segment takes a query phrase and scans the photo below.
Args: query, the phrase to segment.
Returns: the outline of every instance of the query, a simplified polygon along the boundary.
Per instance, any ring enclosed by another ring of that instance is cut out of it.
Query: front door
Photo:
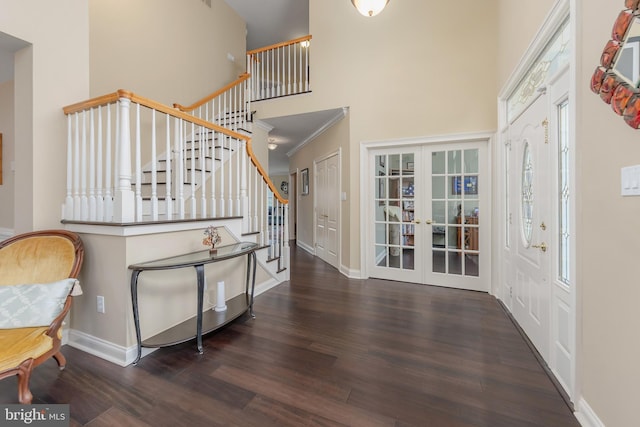
[[[428,144],[398,149],[371,150],[372,207],[374,214],[370,226],[369,273],[372,277],[475,290],[488,291],[489,222],[488,207],[489,182],[486,167],[487,141],[432,145]]]
[[[549,352],[549,303],[550,297],[549,256],[550,228],[554,222],[550,215],[550,200],[549,165],[550,161],[547,113],[547,96],[543,93],[511,124],[511,162],[510,210],[513,229],[512,276],[513,289],[512,310],[514,316],[542,356],[547,360]]]

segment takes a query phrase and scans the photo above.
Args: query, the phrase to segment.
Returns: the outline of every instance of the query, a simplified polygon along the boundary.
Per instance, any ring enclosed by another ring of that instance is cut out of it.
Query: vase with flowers
[[[202,242],[205,246],[209,246],[209,252],[214,255],[217,251],[215,245],[221,242],[221,238],[217,231],[217,227],[209,226],[204,231],[205,236]]]

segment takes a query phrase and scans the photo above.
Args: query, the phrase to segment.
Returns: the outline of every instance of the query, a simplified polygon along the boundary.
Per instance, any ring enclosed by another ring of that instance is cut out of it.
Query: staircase
[[[253,240],[265,248],[263,255],[257,255],[260,263],[276,281],[288,277],[288,202],[282,199],[252,150],[250,137],[253,118],[252,102],[309,92],[309,57],[311,35],[302,38],[247,52],[247,72],[221,89],[189,106],[174,104],[173,108],[125,90],[121,90],[65,107],[64,112],[67,117],[67,171],[66,196],[63,205],[63,222],[130,224],[165,223],[180,221],[240,221],[237,240]]]

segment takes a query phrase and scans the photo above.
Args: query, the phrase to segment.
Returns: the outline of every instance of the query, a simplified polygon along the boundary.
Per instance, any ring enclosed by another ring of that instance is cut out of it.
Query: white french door
[[[371,277],[483,291],[488,291],[490,218],[489,211],[489,183],[487,167],[487,141],[470,141],[435,145],[429,144],[371,150],[369,159],[370,209],[373,214],[369,225],[368,272]]]

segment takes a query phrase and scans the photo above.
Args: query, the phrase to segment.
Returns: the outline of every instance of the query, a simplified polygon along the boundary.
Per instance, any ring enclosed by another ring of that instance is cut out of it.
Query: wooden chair
[[[35,367],[52,357],[56,360],[60,369],[64,369],[67,361],[60,351],[62,333],[61,328],[63,320],[70,310],[73,294],[78,294],[79,287],[72,293],[75,280],[64,280],[77,278],[83,262],[84,250],[79,236],[74,233],[63,230],[44,230],[17,235],[0,243],[0,290],[4,296],[0,301],[0,320],[2,327],[0,331],[0,379],[18,375],[18,401],[23,404],[30,404],[33,397],[29,387],[30,376]],[[36,302],[58,307],[49,314],[53,319],[50,324],[31,326],[28,321],[18,320],[18,314],[30,310],[35,313],[30,317],[31,323],[37,323],[33,316],[43,315],[47,310],[35,310]],[[49,293],[55,287],[61,289],[57,304],[49,298]],[[25,309],[14,309],[26,300]],[[70,289],[59,287],[58,282],[64,282]],[[42,285],[48,285],[44,293]],[[11,299],[13,306],[7,308]],[[12,329],[11,324],[20,325]],[[29,327],[18,327],[25,324]],[[39,298],[35,292],[40,292]]]

